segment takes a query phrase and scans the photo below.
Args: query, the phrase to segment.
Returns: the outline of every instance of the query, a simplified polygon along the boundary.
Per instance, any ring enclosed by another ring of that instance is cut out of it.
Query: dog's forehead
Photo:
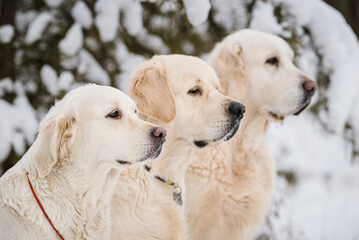
[[[207,63],[200,59],[196,57],[186,56],[182,56],[177,58],[173,58],[171,62],[167,65],[167,72],[169,79],[174,87],[190,87],[194,84],[208,84],[212,85],[217,86],[219,81],[217,76],[215,72],[211,66]]]
[[[245,35],[243,39],[244,51],[248,53],[246,55],[249,57],[254,56],[255,58],[255,53],[267,57],[271,55],[280,57],[285,58],[292,59],[293,55],[293,51],[285,40],[277,36],[271,34],[260,32],[255,31],[253,32],[249,32]],[[245,50],[248,49],[248,51]]]
[[[77,105],[79,110],[83,109],[82,110],[91,112],[102,111],[107,107],[119,107],[125,109],[135,109],[135,102],[129,97],[125,94],[119,90],[115,88],[107,86],[102,86],[91,84],[92,85],[87,85],[79,88],[72,92],[73,99],[72,104]]]

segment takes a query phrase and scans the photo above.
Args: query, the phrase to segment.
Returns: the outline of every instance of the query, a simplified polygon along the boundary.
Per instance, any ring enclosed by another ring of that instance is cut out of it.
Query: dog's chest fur
[[[173,192],[172,186],[166,184],[155,179],[153,175],[142,167],[126,171],[120,177],[118,186],[113,200],[111,212],[112,220],[112,239],[126,239],[130,240],[143,239],[161,239],[165,240],[170,239],[184,239],[184,218],[182,208],[173,201],[172,191]]]
[[[254,152],[240,148],[239,146],[231,148],[229,144],[219,144],[212,148],[194,155],[195,160],[188,170],[186,177],[186,185],[187,189],[186,202],[186,212],[189,223],[189,230],[191,239],[250,239],[249,233],[252,234],[253,228],[258,226],[261,222],[268,209],[273,186],[274,170],[274,162],[264,141],[260,151]]]

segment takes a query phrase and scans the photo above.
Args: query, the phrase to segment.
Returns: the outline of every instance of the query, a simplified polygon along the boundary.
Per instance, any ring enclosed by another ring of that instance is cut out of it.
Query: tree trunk
[[[359,37],[359,4],[358,0],[325,0],[326,4],[327,3],[341,12],[344,16],[346,20],[358,37]]]
[[[0,66],[0,79],[4,77],[10,77],[13,81],[15,80],[14,63],[14,49],[12,43],[12,42],[9,43],[0,45],[0,57],[2,60]],[[15,15],[15,2],[17,1],[11,0],[3,0],[1,4],[0,26],[4,25],[9,24],[13,26],[15,31],[14,23]]]

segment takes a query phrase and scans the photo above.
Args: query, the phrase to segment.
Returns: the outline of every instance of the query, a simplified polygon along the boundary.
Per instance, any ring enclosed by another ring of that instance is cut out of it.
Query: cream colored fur
[[[59,239],[38,205],[32,193],[26,175],[28,174],[35,192],[46,212],[56,228],[65,239],[110,239],[110,202],[116,186],[120,172],[128,167],[120,164],[116,160],[121,160],[136,163],[154,157],[154,153],[159,151],[161,144],[154,141],[151,137],[151,132],[155,126],[138,118],[135,113],[135,103],[127,96],[115,88],[92,85],[88,85],[75,89],[69,93],[51,109],[42,122],[38,136],[34,143],[20,161],[0,178],[0,236],[1,240],[48,239]],[[107,115],[117,109],[123,115],[119,118],[112,118]]]
[[[146,171],[143,167],[128,170],[120,179],[112,206],[112,239],[131,240],[144,239],[148,240],[157,239],[169,240],[186,238],[186,228],[184,210],[184,205],[180,206],[174,202],[173,196],[174,187],[155,179],[154,174],[178,184],[182,189],[183,200],[185,200],[185,190],[184,179],[186,170],[190,162],[188,156],[190,150],[196,147],[194,141],[204,140],[208,143],[222,140],[230,134],[234,134],[233,130],[239,123],[239,119],[233,120],[228,113],[228,106],[232,99],[223,95],[218,92],[218,79],[212,68],[206,63],[198,58],[180,55],[170,55],[168,56],[156,56],[140,65],[135,71],[130,83],[130,95],[136,102],[144,117],[166,128],[168,133],[162,154],[151,165],[151,172]],[[200,89],[200,93],[190,93],[189,90]]]
[[[230,35],[215,47],[209,57],[209,62],[218,74],[223,93],[242,101],[246,107],[246,112],[240,131],[231,141],[217,144],[202,151],[197,151],[191,156],[193,163],[188,169],[186,176],[186,187],[187,191],[186,212],[191,240],[212,240],[225,239],[246,240],[253,239],[257,230],[261,225],[268,211],[273,190],[275,173],[275,163],[268,148],[265,137],[267,128],[272,120],[281,120],[286,116],[297,113],[310,102],[304,92],[303,83],[310,80],[299,70],[293,65],[293,53],[286,42],[278,37],[252,30],[243,30]],[[271,58],[277,58],[277,63]]]

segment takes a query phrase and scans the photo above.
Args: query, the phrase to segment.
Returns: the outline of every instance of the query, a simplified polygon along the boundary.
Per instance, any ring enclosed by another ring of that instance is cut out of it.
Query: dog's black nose
[[[317,88],[317,84],[313,81],[308,78],[305,77],[305,80],[303,84],[302,85],[303,88],[309,96],[313,96]]]
[[[243,118],[243,115],[245,111],[245,106],[242,104],[238,102],[231,102],[228,107],[228,113],[229,111],[230,115],[235,116],[235,117],[241,119],[239,118]]]
[[[155,127],[151,132],[151,136],[155,138],[156,139],[162,140],[163,139],[164,141],[166,134],[166,130],[164,128],[160,127]]]

